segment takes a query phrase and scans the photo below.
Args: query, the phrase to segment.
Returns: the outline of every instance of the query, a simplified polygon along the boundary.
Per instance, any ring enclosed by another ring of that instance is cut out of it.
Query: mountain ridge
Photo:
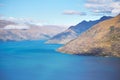
[[[71,40],[75,39],[76,38],[83,32],[87,30],[94,25],[102,21],[112,18],[111,16],[104,16],[102,17],[98,20],[89,21],[85,21],[85,20],[81,22],[74,26],[69,27],[68,29],[54,36],[45,43],[47,43],[51,44],[53,43],[56,44],[54,43],[59,44],[64,44],[70,41]]]
[[[14,41],[29,40],[35,40],[48,39],[57,34],[63,31],[64,29],[65,28],[55,25],[39,25],[35,24],[28,22],[30,23],[22,22],[22,20],[20,24],[19,20],[15,21],[17,20],[13,21],[15,20],[11,21],[13,20],[0,19],[0,41]]]
[[[67,44],[62,47],[57,50],[64,53],[75,54],[80,54],[89,55],[104,56],[113,56],[120,57],[120,49],[119,51],[120,45],[120,15],[119,15],[115,17],[101,22],[95,25],[85,32],[83,33],[77,38],[72,41],[68,42]]]

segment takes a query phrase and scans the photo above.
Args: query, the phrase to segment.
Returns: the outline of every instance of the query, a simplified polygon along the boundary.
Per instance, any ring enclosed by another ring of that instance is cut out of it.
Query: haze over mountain
[[[72,41],[71,41],[64,46],[58,49],[58,51],[65,53],[76,54],[92,55],[101,56],[115,56],[120,57],[120,15],[117,16],[111,19],[103,21],[95,25],[91,28],[85,32],[83,33],[77,38]]]
[[[64,44],[70,41],[71,40],[75,39],[76,38],[83,32],[87,30],[94,25],[102,21],[112,18],[113,17],[108,16],[104,16],[102,17],[98,20],[89,21],[85,21],[85,20],[74,26],[69,27],[68,29],[54,36],[45,43],[57,44],[55,43],[60,44]]]
[[[27,40],[36,40],[43,39],[47,39],[63,31],[64,30],[66,29],[60,26],[52,25],[42,25],[38,24],[38,21],[37,23],[27,20],[11,19],[2,19],[1,17],[0,22],[0,40],[3,41],[7,41],[12,40],[12,41]]]
[[[10,21],[4,20],[0,20],[0,29],[1,29],[8,25],[12,25],[13,24],[14,26],[15,23]]]

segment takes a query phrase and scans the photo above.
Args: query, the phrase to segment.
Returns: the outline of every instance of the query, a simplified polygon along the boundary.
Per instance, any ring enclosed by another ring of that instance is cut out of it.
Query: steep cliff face
[[[71,40],[75,39],[77,37],[82,33],[87,30],[94,25],[102,21],[112,18],[113,17],[108,16],[104,16],[98,20],[90,21],[83,21],[78,24],[74,26],[72,26],[65,31],[61,33],[56,35],[46,42],[47,43],[51,43],[64,44],[70,41]]]
[[[97,24],[82,34],[77,38],[75,40],[71,41],[64,46],[58,49],[58,51],[66,53],[75,54],[93,55],[99,56],[97,55],[104,56],[116,56],[120,57],[120,15],[117,16],[111,19],[107,20],[104,21]]]

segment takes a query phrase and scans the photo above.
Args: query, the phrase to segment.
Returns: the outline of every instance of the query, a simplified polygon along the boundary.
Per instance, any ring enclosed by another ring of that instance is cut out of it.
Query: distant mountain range
[[[44,39],[48,39],[61,32],[66,29],[64,29],[64,28],[60,26],[50,25],[43,25],[33,24],[32,22],[28,22],[27,20],[27,22],[23,21],[15,20],[16,21],[12,20],[8,20],[0,19],[0,40],[3,41],[13,41],[28,40],[35,40]]]
[[[8,25],[14,25],[17,24],[11,21],[4,20],[0,20],[0,29],[1,29]]]
[[[98,20],[90,21],[83,21],[78,24],[74,26],[69,27],[68,29],[54,36],[45,43],[56,44],[64,44],[76,38],[83,32],[84,32],[94,25],[102,21],[112,18],[113,17],[108,16],[104,16],[102,17]]]
[[[73,40],[69,42],[62,47],[57,50],[64,53],[77,54],[88,55],[103,56],[113,56],[120,57],[120,15],[119,15],[115,17],[101,22],[93,26],[88,30],[80,35],[80,36]]]

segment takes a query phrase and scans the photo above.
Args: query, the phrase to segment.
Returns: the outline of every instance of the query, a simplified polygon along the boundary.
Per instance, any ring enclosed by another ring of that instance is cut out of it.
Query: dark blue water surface
[[[19,42],[0,42],[0,80],[120,80],[120,58],[108,57],[101,57],[87,56],[83,56],[64,54],[60,53],[56,51],[55,50],[62,45],[56,45],[44,44],[44,41],[21,41]]]

